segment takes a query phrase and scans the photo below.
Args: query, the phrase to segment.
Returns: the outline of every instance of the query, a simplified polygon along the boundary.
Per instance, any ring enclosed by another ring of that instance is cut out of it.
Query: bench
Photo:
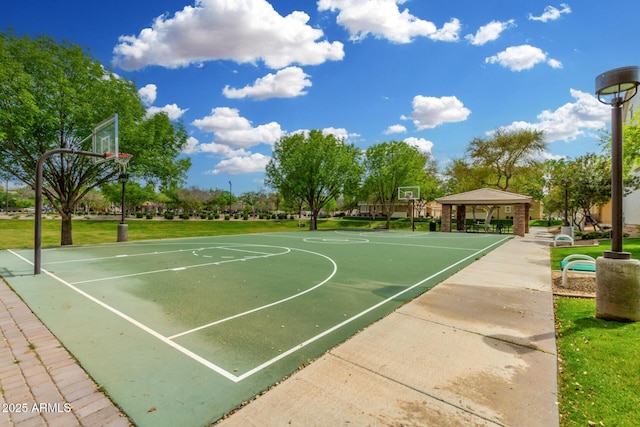
[[[567,234],[559,234],[555,236],[554,235],[553,242],[554,247],[557,247],[558,242],[569,242],[571,247],[572,246],[574,245],[574,238]]]
[[[594,258],[590,256],[581,254],[572,254],[563,259],[560,264],[562,272],[562,283],[563,287],[566,286],[567,276],[568,272],[573,272],[591,274],[596,274],[596,262]]]

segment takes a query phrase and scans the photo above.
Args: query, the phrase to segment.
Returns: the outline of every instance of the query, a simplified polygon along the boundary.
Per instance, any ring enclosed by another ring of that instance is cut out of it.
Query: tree
[[[611,168],[609,160],[606,155],[599,155],[592,153],[588,153],[573,160],[549,160],[546,164],[551,176],[549,186],[550,190],[544,205],[552,212],[563,212],[565,208],[565,190],[567,199],[567,209],[570,224],[574,225],[581,229],[582,220],[591,215],[591,208],[605,203],[611,198]]]
[[[119,114],[119,138],[121,150],[135,155],[129,167],[130,176],[157,182],[165,186],[174,185],[183,180],[190,165],[190,159],[176,159],[186,142],[186,133],[181,125],[174,126],[164,113],[145,118],[145,110],[139,98],[135,85],[108,71],[100,63],[77,46],[66,42],[59,44],[50,37],[29,38],[0,33],[0,135],[0,167],[5,173],[35,189],[35,171],[38,160],[46,151],[57,148],[90,151],[91,141],[87,139],[96,124],[115,113]],[[43,195],[61,215],[61,245],[73,244],[71,216],[80,200],[91,190],[117,178],[119,171],[111,161],[96,165],[90,158],[71,154],[60,154],[47,158],[43,173]]]
[[[508,191],[512,178],[522,169],[540,167],[541,163],[538,157],[546,148],[547,144],[544,139],[543,131],[529,130],[520,130],[510,131],[500,128],[493,133],[490,138],[474,138],[467,149],[467,154],[470,158],[473,166],[486,169],[491,172],[490,177],[484,184],[493,186],[503,191]]]
[[[444,184],[444,194],[452,194],[470,191],[483,187],[488,180],[490,173],[487,168],[474,167],[466,159],[458,158],[451,161],[447,166],[444,174],[446,177]]]
[[[153,189],[150,185],[144,187],[136,182],[127,182],[125,186],[125,206],[121,207],[126,212],[136,211],[138,207],[140,207],[155,196]],[[110,183],[102,186],[101,189],[103,196],[113,205],[120,206],[122,202],[122,183]]]
[[[305,201],[309,206],[312,216],[310,230],[316,230],[318,214],[329,200],[338,198],[341,194],[347,194],[355,192],[359,186],[362,170],[359,160],[360,152],[354,145],[348,144],[331,134],[323,135],[321,130],[312,130],[306,135],[299,133],[283,137],[274,146],[273,155],[266,168],[266,183],[281,193],[285,199],[291,201],[299,199]]]
[[[398,186],[417,186],[422,177],[428,157],[416,148],[404,142],[392,141],[373,145],[366,150],[364,160],[365,176],[363,188],[364,196],[372,196],[374,201],[380,204],[386,219],[386,227],[389,228],[391,216],[395,210],[398,194]]]

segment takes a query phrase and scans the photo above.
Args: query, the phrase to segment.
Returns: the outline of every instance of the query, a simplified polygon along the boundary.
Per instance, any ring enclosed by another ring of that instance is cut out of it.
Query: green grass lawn
[[[640,381],[640,324],[608,321],[595,318],[596,306],[595,299],[580,299],[557,297],[555,301],[556,305],[556,321],[560,371],[558,379],[559,385],[559,406],[562,427],[573,426],[639,426],[638,413],[640,406],[640,395],[638,388]],[[603,240],[599,246],[586,246],[555,248],[551,250],[552,269],[560,270],[560,261],[569,254],[576,253],[589,255],[595,258],[602,256],[603,251],[611,248],[611,240]],[[631,253],[633,258],[640,259],[640,239],[624,239],[623,250]]]
[[[555,248],[551,251],[551,261],[552,269],[556,270],[560,270],[560,261],[570,254],[582,254],[589,255],[595,258],[602,256],[603,252],[611,249],[611,240],[602,240],[598,246],[579,246]],[[623,250],[632,254],[632,258],[636,259],[640,259],[640,238],[628,238],[623,240]]]
[[[638,388],[640,381],[640,323],[622,323],[595,319],[595,300],[589,299],[556,298],[556,316],[560,365],[559,383],[561,426],[637,426],[639,422],[640,394]]]
[[[242,220],[203,220],[197,219],[185,220],[179,219],[167,220],[127,219],[129,241],[153,239],[255,233],[300,230],[308,230],[309,220]],[[93,219],[75,219],[72,223],[74,245],[116,242],[119,220]],[[34,219],[1,219],[0,224],[0,249],[21,248],[34,248]],[[341,219],[322,219],[318,221],[318,229],[356,228],[369,229],[385,225],[385,220],[372,221],[364,218],[359,220]],[[47,219],[42,221],[42,247],[59,246],[61,223],[59,219]],[[410,221],[405,219],[391,221],[391,229],[411,229]],[[428,222],[416,222],[416,231],[428,231]]]

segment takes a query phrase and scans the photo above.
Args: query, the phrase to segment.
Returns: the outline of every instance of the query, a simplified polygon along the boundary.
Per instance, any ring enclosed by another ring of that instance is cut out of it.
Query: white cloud
[[[213,109],[211,115],[195,120],[192,124],[202,131],[214,133],[216,143],[238,148],[245,148],[264,143],[272,145],[285,134],[277,122],[272,122],[254,127],[248,119],[241,117],[237,109],[226,107],[218,107]]]
[[[447,96],[439,98],[416,95],[413,100],[413,112],[408,116],[401,116],[401,120],[412,120],[418,130],[433,128],[445,123],[457,122],[466,120],[471,112],[470,110],[464,107],[463,103],[454,96]]]
[[[119,43],[114,49],[114,64],[126,70],[136,70],[151,65],[176,68],[211,60],[225,59],[243,63],[254,63],[261,60],[270,68],[279,69],[294,63],[305,65],[315,65],[330,60],[341,60],[344,56],[343,43],[323,41],[324,34],[322,30],[308,26],[309,17],[305,12],[295,11],[284,17],[277,13],[267,0],[197,0],[194,6],[186,6],[171,17],[167,15],[157,17],[150,28],[144,28],[138,35],[120,36]]]
[[[338,24],[344,27],[349,31],[351,40],[356,41],[364,39],[370,34],[377,38],[383,38],[396,43],[409,43],[416,37],[422,36],[441,41],[454,41],[458,40],[460,28],[460,21],[454,18],[439,30],[434,23],[419,18],[411,14],[408,8],[400,11],[399,6],[407,0],[318,0],[318,11],[338,11],[337,20]]]
[[[154,84],[148,84],[140,89],[139,88],[138,93],[143,104],[149,106],[154,103],[157,96],[157,86]]]
[[[220,174],[237,175],[258,172],[263,172],[266,170],[266,166],[271,158],[268,156],[258,153],[254,153],[249,155],[234,157],[220,161],[210,173],[213,174]]]
[[[610,119],[610,108],[600,102],[593,95],[571,88],[570,93],[576,102],[567,103],[554,111],[546,110],[540,113],[537,117],[539,121],[535,123],[529,123],[521,121],[514,122],[504,128],[508,130],[523,129],[532,129],[544,131],[548,142],[573,140],[580,136],[594,134],[605,126]]]
[[[543,14],[539,16],[534,16],[533,14],[529,14],[528,19],[535,21],[546,22],[559,19],[562,14],[568,14],[572,12],[568,4],[563,3],[560,5],[563,9],[557,9],[556,7],[550,6],[545,7]]]
[[[386,131],[384,133],[387,135],[399,133],[403,133],[407,131],[406,127],[400,124],[396,124],[388,127]]]
[[[493,21],[479,28],[475,35],[470,34],[464,37],[473,45],[480,46],[485,44],[488,42],[496,40],[500,37],[501,33],[507,29],[516,26],[515,21],[512,19],[505,22]]]
[[[167,114],[170,120],[177,120],[189,109],[181,109],[175,104],[168,104],[163,107],[158,107],[152,106],[147,109],[147,117],[153,116],[153,115],[158,113],[163,112]]]
[[[248,97],[263,100],[271,98],[290,98],[308,94],[305,90],[305,87],[313,86],[308,76],[300,67],[289,67],[278,71],[275,75],[270,73],[263,77],[256,80],[253,85],[238,89],[231,88],[227,85],[223,90],[223,94],[228,98],[239,99]]]
[[[408,145],[415,147],[424,154],[431,155],[431,150],[434,144],[432,142],[422,138],[409,137],[404,140]]]
[[[546,62],[554,68],[562,68],[562,63],[556,59],[548,58],[548,55],[539,48],[529,45],[521,45],[519,46],[512,46],[497,54],[485,59],[485,63],[498,64],[513,71],[520,71],[532,68],[539,63]]]
[[[547,64],[553,68],[558,69],[559,69],[563,68],[563,64],[559,61],[555,59],[549,59],[547,62]]]
[[[186,146],[183,148],[182,153],[189,155],[190,154],[194,154],[198,152],[199,152],[199,142],[197,138],[193,137],[188,137]]]

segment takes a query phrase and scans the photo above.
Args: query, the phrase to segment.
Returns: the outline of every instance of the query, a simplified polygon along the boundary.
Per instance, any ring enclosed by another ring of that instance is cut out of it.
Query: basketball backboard
[[[92,137],[93,138],[93,142],[92,146],[93,152],[107,155],[103,158],[98,157],[94,158],[97,163],[103,162],[110,159],[119,158],[118,133],[118,115],[114,113],[114,115],[104,120],[95,126]]]
[[[398,187],[398,200],[407,200],[405,201],[414,200],[420,200],[420,186],[405,186],[403,187]]]

